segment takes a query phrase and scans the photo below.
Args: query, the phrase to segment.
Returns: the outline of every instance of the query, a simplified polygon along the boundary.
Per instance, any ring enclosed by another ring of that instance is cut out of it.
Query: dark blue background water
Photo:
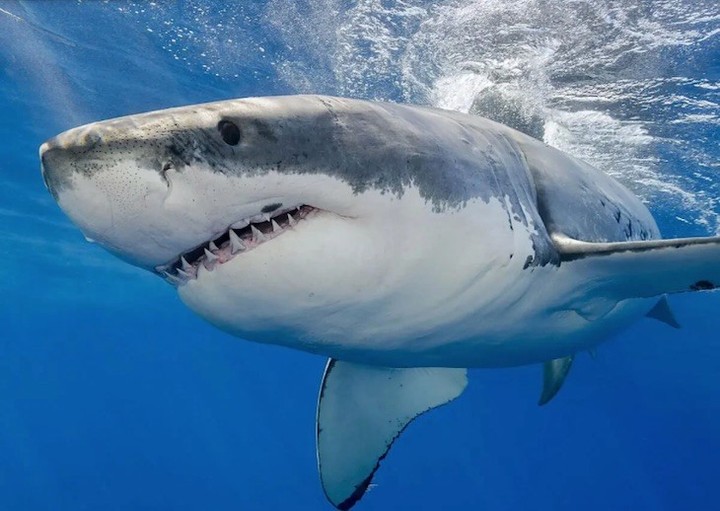
[[[0,2],[0,381],[0,510],[169,510],[328,509],[315,470],[314,407],[324,359],[284,349],[251,344],[222,334],[187,311],[168,285],[86,243],[55,205],[40,180],[37,148],[44,139],[82,122],[145,110],[232,97],[312,90],[407,101],[447,103],[432,82],[468,67],[459,62],[422,59],[434,39],[426,35],[438,18],[447,23],[448,11],[430,9],[421,2],[299,2],[302,13],[291,30],[280,2],[246,2],[229,9],[212,2],[180,2],[175,6],[88,2]],[[471,371],[471,384],[460,400],[416,421],[396,444],[358,509],[633,509],[720,509],[720,382],[719,293],[671,297],[682,331],[646,320],[599,348],[596,360],[580,353],[563,392],[547,408],[537,408],[541,374],[540,367]],[[589,77],[548,76],[552,92],[543,97],[543,115],[572,131],[580,120],[596,123],[602,113],[621,123],[614,132],[610,123],[594,141],[631,153],[639,168],[609,168],[646,198],[668,236],[714,233],[718,167],[719,14],[711,3],[663,2],[666,11],[703,11],[683,29],[693,44],[651,46],[643,55],[658,62],[644,77],[602,63],[622,60],[601,46],[596,61],[583,61]],[[641,5],[618,16],[613,2],[589,3],[634,30],[659,21]],[[464,2],[482,20],[493,20],[503,8],[490,2]],[[483,60],[490,47],[460,47],[456,50],[488,67],[498,59]],[[538,21],[522,18],[523,2],[508,2],[516,11],[500,12],[514,24]],[[623,89],[598,107],[597,90],[614,86]],[[575,90],[596,90],[576,99],[562,94],[575,79]],[[359,78],[354,70],[372,60],[376,73]],[[543,70],[573,56],[558,49]],[[592,160],[594,146],[575,141],[573,146]],[[629,94],[640,80],[665,82]],[[632,139],[635,122],[644,122],[641,142]],[[535,99],[544,88],[525,89]],[[539,7],[537,2],[524,2],[526,11]],[[464,92],[462,80],[449,89]],[[687,114],[705,116],[682,123]],[[335,46],[324,45],[330,31]]]

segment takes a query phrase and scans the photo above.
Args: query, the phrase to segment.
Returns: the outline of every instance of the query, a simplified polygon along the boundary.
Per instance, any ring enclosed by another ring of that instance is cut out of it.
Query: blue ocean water
[[[720,233],[720,7],[715,0],[612,1],[608,0],[442,0],[332,0],[220,2],[191,0],[176,2],[0,1],[0,230],[0,510],[173,510],[328,509],[315,471],[314,410],[324,359],[286,349],[250,344],[217,331],[184,308],[171,288],[154,276],[126,265],[86,241],[61,213],[41,182],[37,152],[41,142],[65,129],[94,120],[153,109],[242,96],[310,92],[427,104],[482,114],[520,128],[611,173],[647,201],[666,237]],[[681,331],[645,319],[599,348],[596,358],[580,354],[560,395],[547,408],[536,407],[542,373],[539,367],[471,371],[470,387],[459,400],[414,422],[393,448],[358,509],[720,510],[720,382],[719,293],[671,296]]]

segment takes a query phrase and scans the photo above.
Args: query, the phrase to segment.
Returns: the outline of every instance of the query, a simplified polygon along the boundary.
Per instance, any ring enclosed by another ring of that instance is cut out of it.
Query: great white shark
[[[662,240],[656,221],[643,203],[623,185],[592,166],[513,129],[480,117],[422,107],[310,95],[240,99],[171,109],[108,120],[72,129],[44,143],[40,149],[43,178],[54,199],[85,235],[124,260],[157,274],[173,286],[188,307],[221,329],[249,341],[283,345],[329,357],[317,406],[317,458],[323,489],[332,505],[349,510],[362,496],[395,439],[415,416],[459,397],[467,384],[466,369],[544,363],[544,383],[540,403],[547,403],[561,387],[576,352],[591,349],[646,314],[677,326],[664,298],[667,293],[708,290],[720,285],[720,237]]]

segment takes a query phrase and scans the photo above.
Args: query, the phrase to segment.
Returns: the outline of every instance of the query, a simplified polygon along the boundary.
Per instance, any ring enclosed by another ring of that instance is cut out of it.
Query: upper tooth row
[[[271,221],[271,215],[268,213],[262,213],[264,214],[259,214],[249,218],[241,220],[230,225],[230,229],[241,229],[248,226],[250,224],[255,223],[259,223],[269,221]]]
[[[234,256],[234,254],[240,251],[245,251],[246,247],[239,236],[235,232],[233,229],[229,229],[229,234],[231,246],[231,252]]]
[[[229,235],[231,254],[234,255],[239,252],[246,250],[246,245],[233,229],[238,229],[258,221],[265,221],[270,220],[274,232],[281,230],[280,225],[272,218],[267,214],[253,216],[249,221],[242,221],[232,225],[229,231]],[[177,269],[177,273],[181,276],[187,278],[192,278],[192,274],[196,271],[192,264],[189,263],[184,256],[180,256],[181,267]],[[207,248],[204,249],[205,260],[209,263],[213,263],[220,258],[215,254],[219,249],[213,241],[210,241]],[[254,241],[259,242],[266,241],[267,237],[258,229],[254,225],[250,225],[252,235]],[[297,222],[291,213],[287,213],[289,226],[295,226]],[[168,272],[163,272],[168,279],[175,281],[179,281],[179,279]]]

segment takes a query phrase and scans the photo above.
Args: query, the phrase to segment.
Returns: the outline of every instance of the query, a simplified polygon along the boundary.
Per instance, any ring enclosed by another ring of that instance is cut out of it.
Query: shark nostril
[[[172,163],[173,162],[168,161],[163,164],[161,169],[160,171],[160,175],[163,180],[167,186],[171,186],[167,176],[167,172],[173,169],[174,167]]]

